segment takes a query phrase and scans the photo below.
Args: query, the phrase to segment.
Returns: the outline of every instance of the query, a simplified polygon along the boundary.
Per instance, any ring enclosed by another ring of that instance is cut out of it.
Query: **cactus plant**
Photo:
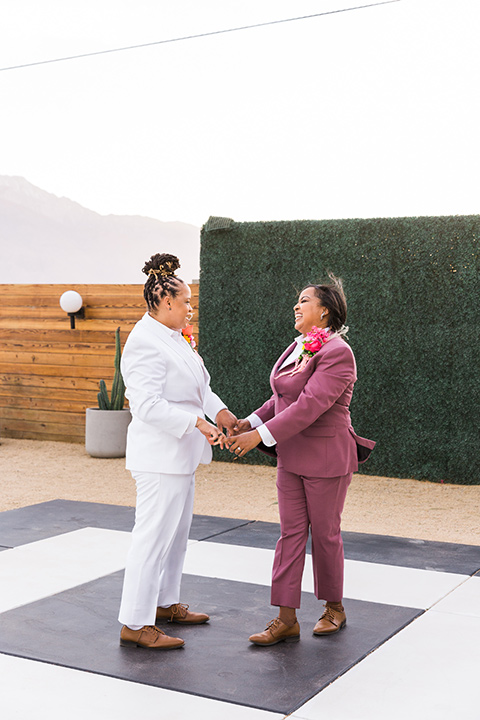
[[[120,326],[115,330],[115,344],[116,348],[114,364],[115,370],[112,386],[111,396],[109,399],[108,391],[104,380],[99,380],[100,391],[97,396],[98,401],[98,405],[101,410],[122,410],[124,406],[125,396],[125,386],[120,368],[121,351],[120,340]]]

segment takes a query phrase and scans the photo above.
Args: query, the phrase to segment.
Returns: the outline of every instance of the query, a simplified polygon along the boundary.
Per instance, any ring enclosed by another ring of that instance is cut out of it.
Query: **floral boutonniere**
[[[323,329],[313,326],[310,332],[305,336],[302,347],[302,352],[295,362],[293,370],[285,373],[281,373],[281,375],[293,375],[302,371],[306,366],[310,358],[314,356],[323,346],[329,339],[330,335],[327,329]]]
[[[196,347],[196,343],[193,334],[193,325],[189,325],[182,329],[182,334],[185,339],[189,344],[194,351]]]
[[[303,349],[301,354],[299,360],[305,356],[313,357],[329,339],[329,332],[325,329],[320,329],[315,326],[313,326],[311,331],[306,336],[303,343]]]

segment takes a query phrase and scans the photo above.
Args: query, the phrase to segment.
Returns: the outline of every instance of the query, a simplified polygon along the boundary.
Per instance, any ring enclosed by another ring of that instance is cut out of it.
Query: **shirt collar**
[[[177,330],[172,329],[162,323],[154,318],[148,313],[147,312],[148,317],[159,326],[162,330],[173,338],[182,338],[182,332]]]

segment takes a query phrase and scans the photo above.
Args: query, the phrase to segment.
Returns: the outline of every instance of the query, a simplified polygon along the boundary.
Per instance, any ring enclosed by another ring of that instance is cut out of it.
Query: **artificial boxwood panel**
[[[377,441],[377,447],[361,472],[394,477],[408,477],[465,484],[480,484],[479,455],[480,402],[479,333],[479,258],[480,216],[470,216],[238,223],[224,219],[211,220],[202,228],[200,297],[201,351],[212,377],[212,387],[239,417],[244,417],[270,397],[269,376],[274,361],[295,336],[293,310],[299,291],[309,283],[325,281],[328,269],[343,278],[348,304],[349,341],[357,360],[358,376],[351,408],[353,424],[359,434]],[[265,463],[270,461],[256,449],[239,462]],[[229,452],[215,451],[217,459],[233,459]]]

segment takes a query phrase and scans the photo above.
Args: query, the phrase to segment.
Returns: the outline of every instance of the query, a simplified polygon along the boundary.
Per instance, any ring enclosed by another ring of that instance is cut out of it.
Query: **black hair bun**
[[[142,270],[146,275],[150,275],[150,271],[160,271],[162,276],[174,275],[175,271],[180,267],[179,259],[173,255],[165,253],[158,253],[151,256],[150,260],[146,262]]]

